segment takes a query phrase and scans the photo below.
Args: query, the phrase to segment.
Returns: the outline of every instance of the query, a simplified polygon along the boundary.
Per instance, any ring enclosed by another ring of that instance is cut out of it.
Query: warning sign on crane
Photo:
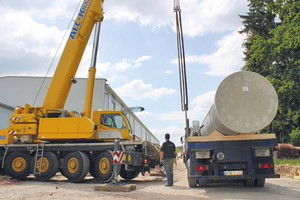
[[[113,155],[113,163],[123,163],[124,162],[123,158],[124,152],[122,151],[114,150]]]

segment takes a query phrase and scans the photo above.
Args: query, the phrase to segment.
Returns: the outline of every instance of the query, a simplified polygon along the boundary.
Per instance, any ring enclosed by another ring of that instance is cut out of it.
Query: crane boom
[[[65,103],[67,99],[72,83],[71,81],[75,76],[83,54],[94,26],[97,22],[101,22],[103,18],[102,4],[104,0],[95,1],[91,0],[84,0],[76,20],[72,29],[66,45],[61,57],[50,85],[43,103],[42,107],[49,108],[56,108],[60,109],[64,108]]]

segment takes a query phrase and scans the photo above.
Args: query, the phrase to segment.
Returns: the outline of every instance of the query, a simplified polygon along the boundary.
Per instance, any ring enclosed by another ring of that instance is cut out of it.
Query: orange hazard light
[[[146,164],[150,163],[150,160],[148,159],[144,159],[144,163]]]

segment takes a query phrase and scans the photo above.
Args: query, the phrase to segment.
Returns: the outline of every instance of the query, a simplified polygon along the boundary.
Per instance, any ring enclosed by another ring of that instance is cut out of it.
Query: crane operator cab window
[[[102,114],[100,120],[100,124],[102,124],[102,125],[114,128],[121,129],[126,129],[126,126],[122,116],[119,114]]]

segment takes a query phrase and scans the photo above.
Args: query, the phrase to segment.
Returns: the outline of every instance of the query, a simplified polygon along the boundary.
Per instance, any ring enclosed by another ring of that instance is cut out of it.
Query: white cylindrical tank
[[[248,133],[257,131],[265,127],[270,124],[276,115],[278,108],[278,99],[276,91],[270,82],[264,77],[256,73],[248,71],[239,71],[228,76],[221,82],[216,92],[213,105],[202,123],[201,134],[205,136],[211,134],[215,129],[225,135],[236,135],[240,133]]]

